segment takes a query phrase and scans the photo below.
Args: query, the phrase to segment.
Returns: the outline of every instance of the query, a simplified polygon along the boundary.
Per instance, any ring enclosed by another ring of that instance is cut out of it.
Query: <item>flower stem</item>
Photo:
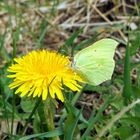
[[[23,130],[22,134],[24,135],[24,134],[26,130],[27,126],[35,112],[41,102],[41,99],[37,99],[37,100],[33,109],[26,122],[23,128]]]
[[[49,131],[55,130],[54,117],[53,113],[53,109],[52,105],[53,105],[50,98],[48,97],[47,101],[44,108],[44,111],[46,115],[47,119],[46,118],[47,126]],[[56,137],[52,137],[51,140],[60,140],[58,136],[54,136]]]

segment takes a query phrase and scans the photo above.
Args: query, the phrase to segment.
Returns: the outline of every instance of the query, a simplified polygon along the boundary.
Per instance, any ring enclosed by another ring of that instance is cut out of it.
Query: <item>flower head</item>
[[[77,74],[71,67],[71,62],[70,62],[68,57],[62,55],[55,52],[42,50],[43,51],[33,51],[24,56],[20,58],[16,58],[14,59],[15,63],[11,65],[8,69],[8,71],[12,73],[8,75],[9,78],[13,78],[13,82],[8,86],[12,89],[17,88],[15,92],[15,94],[21,93],[20,96],[22,97],[26,95],[35,97],[38,96],[38,97],[42,96],[42,100],[46,100],[46,99],[49,93],[50,97],[54,98],[56,97],[63,102],[64,100],[63,93],[62,95],[63,84],[69,88],[74,91],[78,91],[81,87],[77,82],[77,81],[82,82],[82,80]]]

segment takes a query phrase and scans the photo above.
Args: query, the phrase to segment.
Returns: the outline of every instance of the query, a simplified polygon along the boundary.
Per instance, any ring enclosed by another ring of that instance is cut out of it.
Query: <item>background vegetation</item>
[[[1,0],[0,3],[0,139],[3,140],[11,139],[16,140],[42,139],[91,140],[95,139],[96,140],[140,140],[140,65],[140,2],[137,0],[77,0],[26,0]],[[68,90],[64,92],[67,100],[63,105],[60,101],[57,101],[58,105],[57,109],[52,109],[56,128],[52,131],[48,131],[47,117],[43,109],[42,109],[45,103],[43,101],[31,118],[30,115],[36,103],[37,99],[29,98],[21,98],[8,88],[8,84],[12,81],[6,77],[8,67],[12,62],[14,57],[18,57],[28,53],[32,50],[41,49],[47,49],[56,50],[65,55],[73,56],[77,51],[89,45],[95,41],[105,37],[109,37],[115,39],[120,43],[116,51],[115,57],[116,65],[112,80],[106,82],[101,85],[96,87],[88,85],[83,86],[83,89],[78,93],[73,93]],[[27,127],[25,127],[27,123],[25,122],[29,122]]]

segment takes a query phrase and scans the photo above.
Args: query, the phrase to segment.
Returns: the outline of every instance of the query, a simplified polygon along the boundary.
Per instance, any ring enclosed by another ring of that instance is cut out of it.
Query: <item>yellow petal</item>
[[[33,94],[33,97],[36,97],[39,93],[40,92],[39,88],[36,88]]]
[[[64,102],[64,98],[62,92],[59,88],[55,87],[54,89],[57,96],[59,100],[62,100],[60,101]]]
[[[55,98],[55,92],[53,88],[52,87],[51,85],[49,88],[49,92],[52,98]]]
[[[46,100],[48,93],[48,91],[46,87],[43,88],[42,96],[42,100]]]

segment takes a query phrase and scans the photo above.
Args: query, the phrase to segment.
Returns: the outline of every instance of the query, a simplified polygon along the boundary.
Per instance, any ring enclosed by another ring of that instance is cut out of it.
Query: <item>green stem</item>
[[[9,128],[10,130],[9,124],[9,120],[8,113],[9,115],[7,108],[6,107],[6,103],[5,99],[6,99],[4,91],[4,87],[1,79],[0,80],[0,94],[2,95],[2,99],[4,107],[4,117],[6,120],[7,125],[4,127],[6,127],[8,131],[8,135],[10,132]]]
[[[47,132],[48,130],[47,126],[46,117],[44,110],[45,104],[44,102],[41,102],[40,106],[38,107],[37,112],[40,122],[40,125],[39,123],[37,128],[41,130],[38,131],[45,132],[43,131]],[[46,102],[46,101],[45,100],[45,102]]]
[[[45,103],[44,111],[46,115],[47,119],[46,120],[49,132],[50,131],[55,130],[54,118],[52,105],[53,105],[50,98],[48,97],[46,104]],[[58,136],[54,137],[53,137],[49,140],[60,140]]]
[[[28,124],[31,120],[33,115],[34,115],[35,112],[41,102],[41,99],[38,99],[36,102],[36,103],[33,109],[26,122],[23,128],[23,130],[22,134],[24,135],[25,132]]]
[[[11,127],[11,136],[13,133],[13,127],[14,121],[15,109],[15,94],[13,94],[12,105],[12,114]]]
[[[130,68],[130,48],[129,44],[127,44],[126,49],[125,57],[124,70],[124,82],[123,95],[125,103],[126,103],[131,99],[132,91],[131,79],[130,72],[131,71]]]

